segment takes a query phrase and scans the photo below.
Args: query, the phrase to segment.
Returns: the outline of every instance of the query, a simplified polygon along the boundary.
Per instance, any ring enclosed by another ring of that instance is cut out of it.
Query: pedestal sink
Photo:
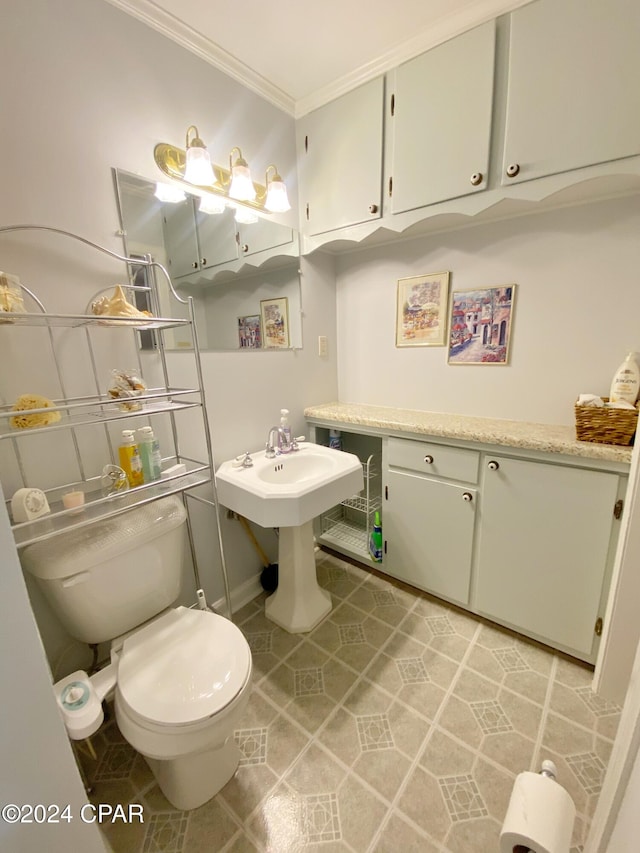
[[[264,450],[251,454],[253,465],[248,467],[239,466],[236,459],[223,463],[216,472],[218,499],[221,504],[262,526],[279,528],[279,578],[277,590],[266,600],[265,611],[268,618],[291,633],[308,632],[331,611],[331,596],[319,587],[316,577],[312,519],[341,501],[359,492],[364,487],[362,466],[357,456],[315,444],[302,443],[297,451],[267,459]]]

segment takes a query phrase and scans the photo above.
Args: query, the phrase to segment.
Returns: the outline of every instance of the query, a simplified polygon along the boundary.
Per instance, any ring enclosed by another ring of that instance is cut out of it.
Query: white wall
[[[555,424],[573,424],[573,403],[581,391],[607,395],[612,375],[629,349],[640,350],[640,289],[637,282],[640,265],[640,196],[549,212],[354,252],[337,260],[337,290],[339,357],[339,397],[344,401]],[[395,348],[395,331],[397,278],[450,270],[452,291],[516,283],[510,366],[448,366],[446,347]]]
[[[3,143],[0,164],[0,225],[35,223],[73,231],[119,252],[122,248],[111,170],[114,166],[153,180],[160,175],[153,159],[153,148],[160,140],[183,146],[187,127],[195,122],[215,161],[224,165],[233,146],[239,145],[257,175],[270,163],[276,163],[293,199],[297,198],[293,119],[205,62],[103,0],[29,0],[28,9],[21,0],[3,0],[0,50],[7,73],[0,75],[0,137]],[[313,342],[319,333],[335,341],[335,294],[332,276],[324,276],[321,261],[307,264],[302,286],[304,350],[293,353],[206,354],[203,368],[217,460],[261,446],[282,405],[290,408],[297,431],[303,428],[302,406],[337,397],[335,346],[330,357],[319,359]],[[0,235],[0,269],[17,273],[24,283],[33,287],[51,311],[83,312],[89,295],[122,279],[122,265],[77,244],[48,234]],[[232,587],[258,571],[260,560],[232,526],[228,552]],[[4,349],[0,339],[0,363],[12,366],[0,379],[0,395],[9,401],[29,389],[20,378],[27,348]],[[42,627],[50,660],[55,662],[69,641],[34,592],[34,607]],[[44,481],[28,484],[42,487],[66,473],[68,456],[56,453],[35,475]],[[205,589],[210,600],[221,594],[216,561],[208,568]],[[82,367],[68,346],[62,356],[73,373]],[[287,225],[297,225],[297,210],[280,218]],[[170,355],[179,373],[187,355]],[[74,663],[72,653],[57,673],[59,677]],[[4,478],[4,457],[0,458],[0,477]],[[48,395],[45,381],[39,392]]]

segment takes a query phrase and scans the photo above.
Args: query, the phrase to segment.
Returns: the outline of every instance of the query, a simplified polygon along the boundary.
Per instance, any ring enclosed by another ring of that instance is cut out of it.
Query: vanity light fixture
[[[251,178],[250,170],[246,161],[243,157],[240,147],[234,147],[229,156],[229,160],[231,176],[231,183],[229,189],[229,197],[238,201],[254,201],[256,198],[256,191]],[[233,155],[237,150],[238,156],[234,163],[233,159]]]
[[[218,215],[223,213],[226,208],[226,204],[223,198],[210,194],[208,194],[201,197],[199,201],[199,211],[206,214]]]
[[[216,181],[209,154],[205,145],[198,135],[198,130],[196,126],[191,126],[187,129],[186,138],[186,166],[184,176],[185,181],[198,186],[209,186]],[[190,141],[190,133],[194,131],[194,136]]]
[[[267,168],[265,176],[266,189],[267,189],[264,205],[265,209],[271,212],[278,213],[285,212],[291,209],[287,193],[286,186],[278,172],[275,165],[271,164]],[[273,176],[269,177],[270,170],[273,170]]]
[[[157,182],[154,194],[157,199],[162,202],[173,203],[178,203],[186,200],[186,193],[181,189],[179,187],[162,182]]]

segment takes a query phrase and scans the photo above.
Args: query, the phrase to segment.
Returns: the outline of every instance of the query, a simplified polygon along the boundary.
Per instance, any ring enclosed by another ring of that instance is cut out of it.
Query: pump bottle
[[[122,442],[119,448],[119,455],[120,467],[125,471],[130,487],[133,488],[143,484],[144,480],[139,448],[134,439],[134,430],[122,430]]]
[[[278,435],[278,445],[281,453],[288,453],[291,449],[291,430],[288,419],[289,411],[288,409],[281,409],[280,429],[281,431]]]
[[[139,438],[139,448],[144,479],[145,484],[160,479],[162,460],[158,441],[155,437],[151,426],[145,426],[137,430]]]
[[[636,361],[634,352],[629,352],[625,360],[620,366],[616,372],[612,380],[609,398],[611,403],[627,402],[635,406],[640,390],[640,369]]]

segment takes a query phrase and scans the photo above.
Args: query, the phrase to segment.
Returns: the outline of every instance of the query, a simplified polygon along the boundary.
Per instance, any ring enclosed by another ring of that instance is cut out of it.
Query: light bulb
[[[199,211],[206,214],[218,215],[223,213],[226,207],[225,201],[221,198],[213,195],[207,195],[200,198],[199,207]]]
[[[186,193],[178,187],[161,182],[157,182],[154,196],[162,202],[171,203],[178,203],[186,200]]]

